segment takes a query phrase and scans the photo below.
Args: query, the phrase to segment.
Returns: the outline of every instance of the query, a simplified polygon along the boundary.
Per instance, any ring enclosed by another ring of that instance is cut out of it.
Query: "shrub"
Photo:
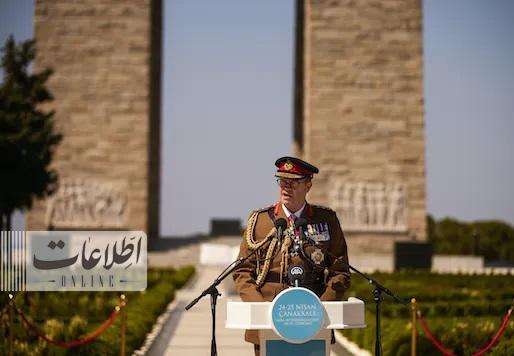
[[[444,275],[415,271],[402,271],[394,274],[374,273],[372,277],[399,294],[405,296],[416,296],[418,307],[422,312],[428,325],[443,346],[457,355],[471,354],[480,350],[486,346],[498,329],[514,295],[512,276],[490,276]],[[388,355],[410,355],[411,319],[410,308],[393,302],[390,297],[385,297],[382,307],[382,334],[383,354]],[[367,327],[363,329],[344,330],[342,334],[367,350],[374,351],[375,335],[375,308],[368,282],[354,275],[349,294],[364,300],[366,304],[366,319]],[[495,355],[514,355],[514,320],[511,320],[499,341],[488,354]],[[419,355],[441,355],[424,335],[418,323],[418,337],[417,347]]]
[[[52,292],[29,292],[16,294],[15,300],[25,314],[51,339],[62,341],[73,341],[84,337],[98,328],[112,312],[113,308],[119,303],[119,292],[76,292],[60,293]],[[126,352],[130,354],[141,346],[147,334],[151,329],[157,317],[173,299],[175,295],[175,291],[186,283],[194,273],[194,267],[185,267],[177,270],[171,269],[149,269],[148,274],[148,287],[146,291],[125,293],[128,301],[127,314]],[[20,355],[42,354],[47,355],[119,355],[120,341],[121,319],[119,315],[105,332],[92,342],[82,346],[65,349],[50,345],[25,329],[16,317],[15,330],[16,341],[15,346],[15,354]],[[0,315],[0,354],[7,354],[7,331],[8,323],[7,304],[4,302],[4,313]],[[5,301],[7,293],[2,293],[0,297]]]

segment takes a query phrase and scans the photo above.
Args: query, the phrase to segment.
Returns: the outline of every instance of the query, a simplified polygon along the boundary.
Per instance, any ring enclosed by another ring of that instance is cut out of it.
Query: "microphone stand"
[[[402,298],[398,296],[390,290],[375,280],[361,272],[349,264],[349,269],[352,270],[368,281],[374,287],[372,292],[375,303],[376,316],[375,321],[376,326],[375,355],[378,356],[382,356],[381,329],[381,309],[382,311],[381,303],[383,299],[382,293],[385,293],[392,297],[395,301],[406,306],[408,302]],[[305,241],[304,236],[303,227],[307,224],[307,220],[299,218],[297,221],[296,227],[300,229],[299,230],[302,241]],[[301,251],[304,258],[308,260],[308,259],[304,252],[302,243]],[[323,250],[337,259],[337,257],[335,256],[326,249]]]
[[[216,315],[216,310],[217,298],[221,295],[216,287],[228,276],[243,263],[248,260],[251,256],[255,255],[266,243],[262,243],[259,248],[257,248],[245,257],[241,257],[232,263],[222,272],[215,279],[212,284],[207,287],[201,294],[188,304],[185,308],[186,311],[190,309],[202,298],[207,295],[210,295],[210,299],[212,320],[211,353],[211,356],[217,356],[216,336],[215,335],[216,325],[215,321]],[[270,235],[265,241],[269,242],[273,239],[274,235]]]
[[[374,288],[372,292],[374,297],[375,305],[375,313],[376,311],[375,320],[376,327],[375,340],[375,356],[382,356],[381,329],[381,311],[382,293],[386,293],[399,303],[405,305],[409,303],[402,298],[398,296],[390,290],[375,280],[361,272],[355,268],[353,266],[349,265],[350,270],[354,271],[362,277],[366,279]]]
[[[409,303],[402,298],[398,296],[390,290],[375,280],[353,267],[354,266],[349,265],[349,269],[352,270],[368,281],[374,287],[372,291],[375,303],[376,316],[375,321],[376,325],[375,356],[382,356],[381,329],[381,303],[383,299],[382,293],[386,293],[399,303],[405,305]],[[301,218],[297,220],[296,228],[299,228],[300,235],[303,241],[305,241],[304,236],[303,228],[307,223],[307,219],[300,220]],[[303,256],[308,260],[304,253],[303,244],[302,243],[301,251]],[[331,252],[324,248],[323,250],[337,259]]]

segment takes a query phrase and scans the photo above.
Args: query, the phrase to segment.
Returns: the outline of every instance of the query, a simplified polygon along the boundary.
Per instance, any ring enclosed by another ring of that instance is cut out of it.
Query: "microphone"
[[[299,233],[299,237],[297,241],[295,241],[294,247],[295,251],[299,252],[299,253],[304,260],[311,264],[313,264],[313,263],[310,258],[306,255],[305,251],[304,244],[308,243],[307,239],[305,235],[305,227],[306,229],[308,223],[307,219],[303,218],[297,218],[295,222],[295,229],[298,229]]]
[[[275,227],[277,231],[277,235],[276,235],[278,240],[279,246],[280,247],[283,241],[283,232],[287,227],[287,221],[283,218],[278,218],[274,223]]]
[[[305,271],[303,267],[299,265],[290,265],[288,269],[288,278],[290,285],[297,287],[303,283],[305,279]]]
[[[305,239],[304,230],[306,227],[308,222],[307,219],[300,217],[301,218],[297,218],[295,222],[295,229],[298,229],[299,231],[300,239],[303,240]]]

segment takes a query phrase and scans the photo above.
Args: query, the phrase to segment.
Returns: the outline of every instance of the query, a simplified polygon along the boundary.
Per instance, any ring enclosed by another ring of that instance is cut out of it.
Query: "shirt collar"
[[[305,208],[306,204],[306,202],[304,202],[303,206],[297,211],[293,213],[290,212],[284,204],[282,204],[282,208],[285,214],[288,219],[291,214],[292,214],[296,216],[297,218],[301,217],[302,213]]]

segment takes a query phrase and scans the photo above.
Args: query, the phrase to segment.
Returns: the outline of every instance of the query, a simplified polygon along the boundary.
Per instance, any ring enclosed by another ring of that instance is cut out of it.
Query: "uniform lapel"
[[[277,202],[274,208],[275,218],[276,220],[280,218],[284,218],[287,222],[287,217],[282,207],[282,203],[278,202]]]
[[[310,205],[307,201],[304,209],[302,212],[301,217],[306,218],[308,221],[312,218],[313,214],[313,209],[311,205]]]

